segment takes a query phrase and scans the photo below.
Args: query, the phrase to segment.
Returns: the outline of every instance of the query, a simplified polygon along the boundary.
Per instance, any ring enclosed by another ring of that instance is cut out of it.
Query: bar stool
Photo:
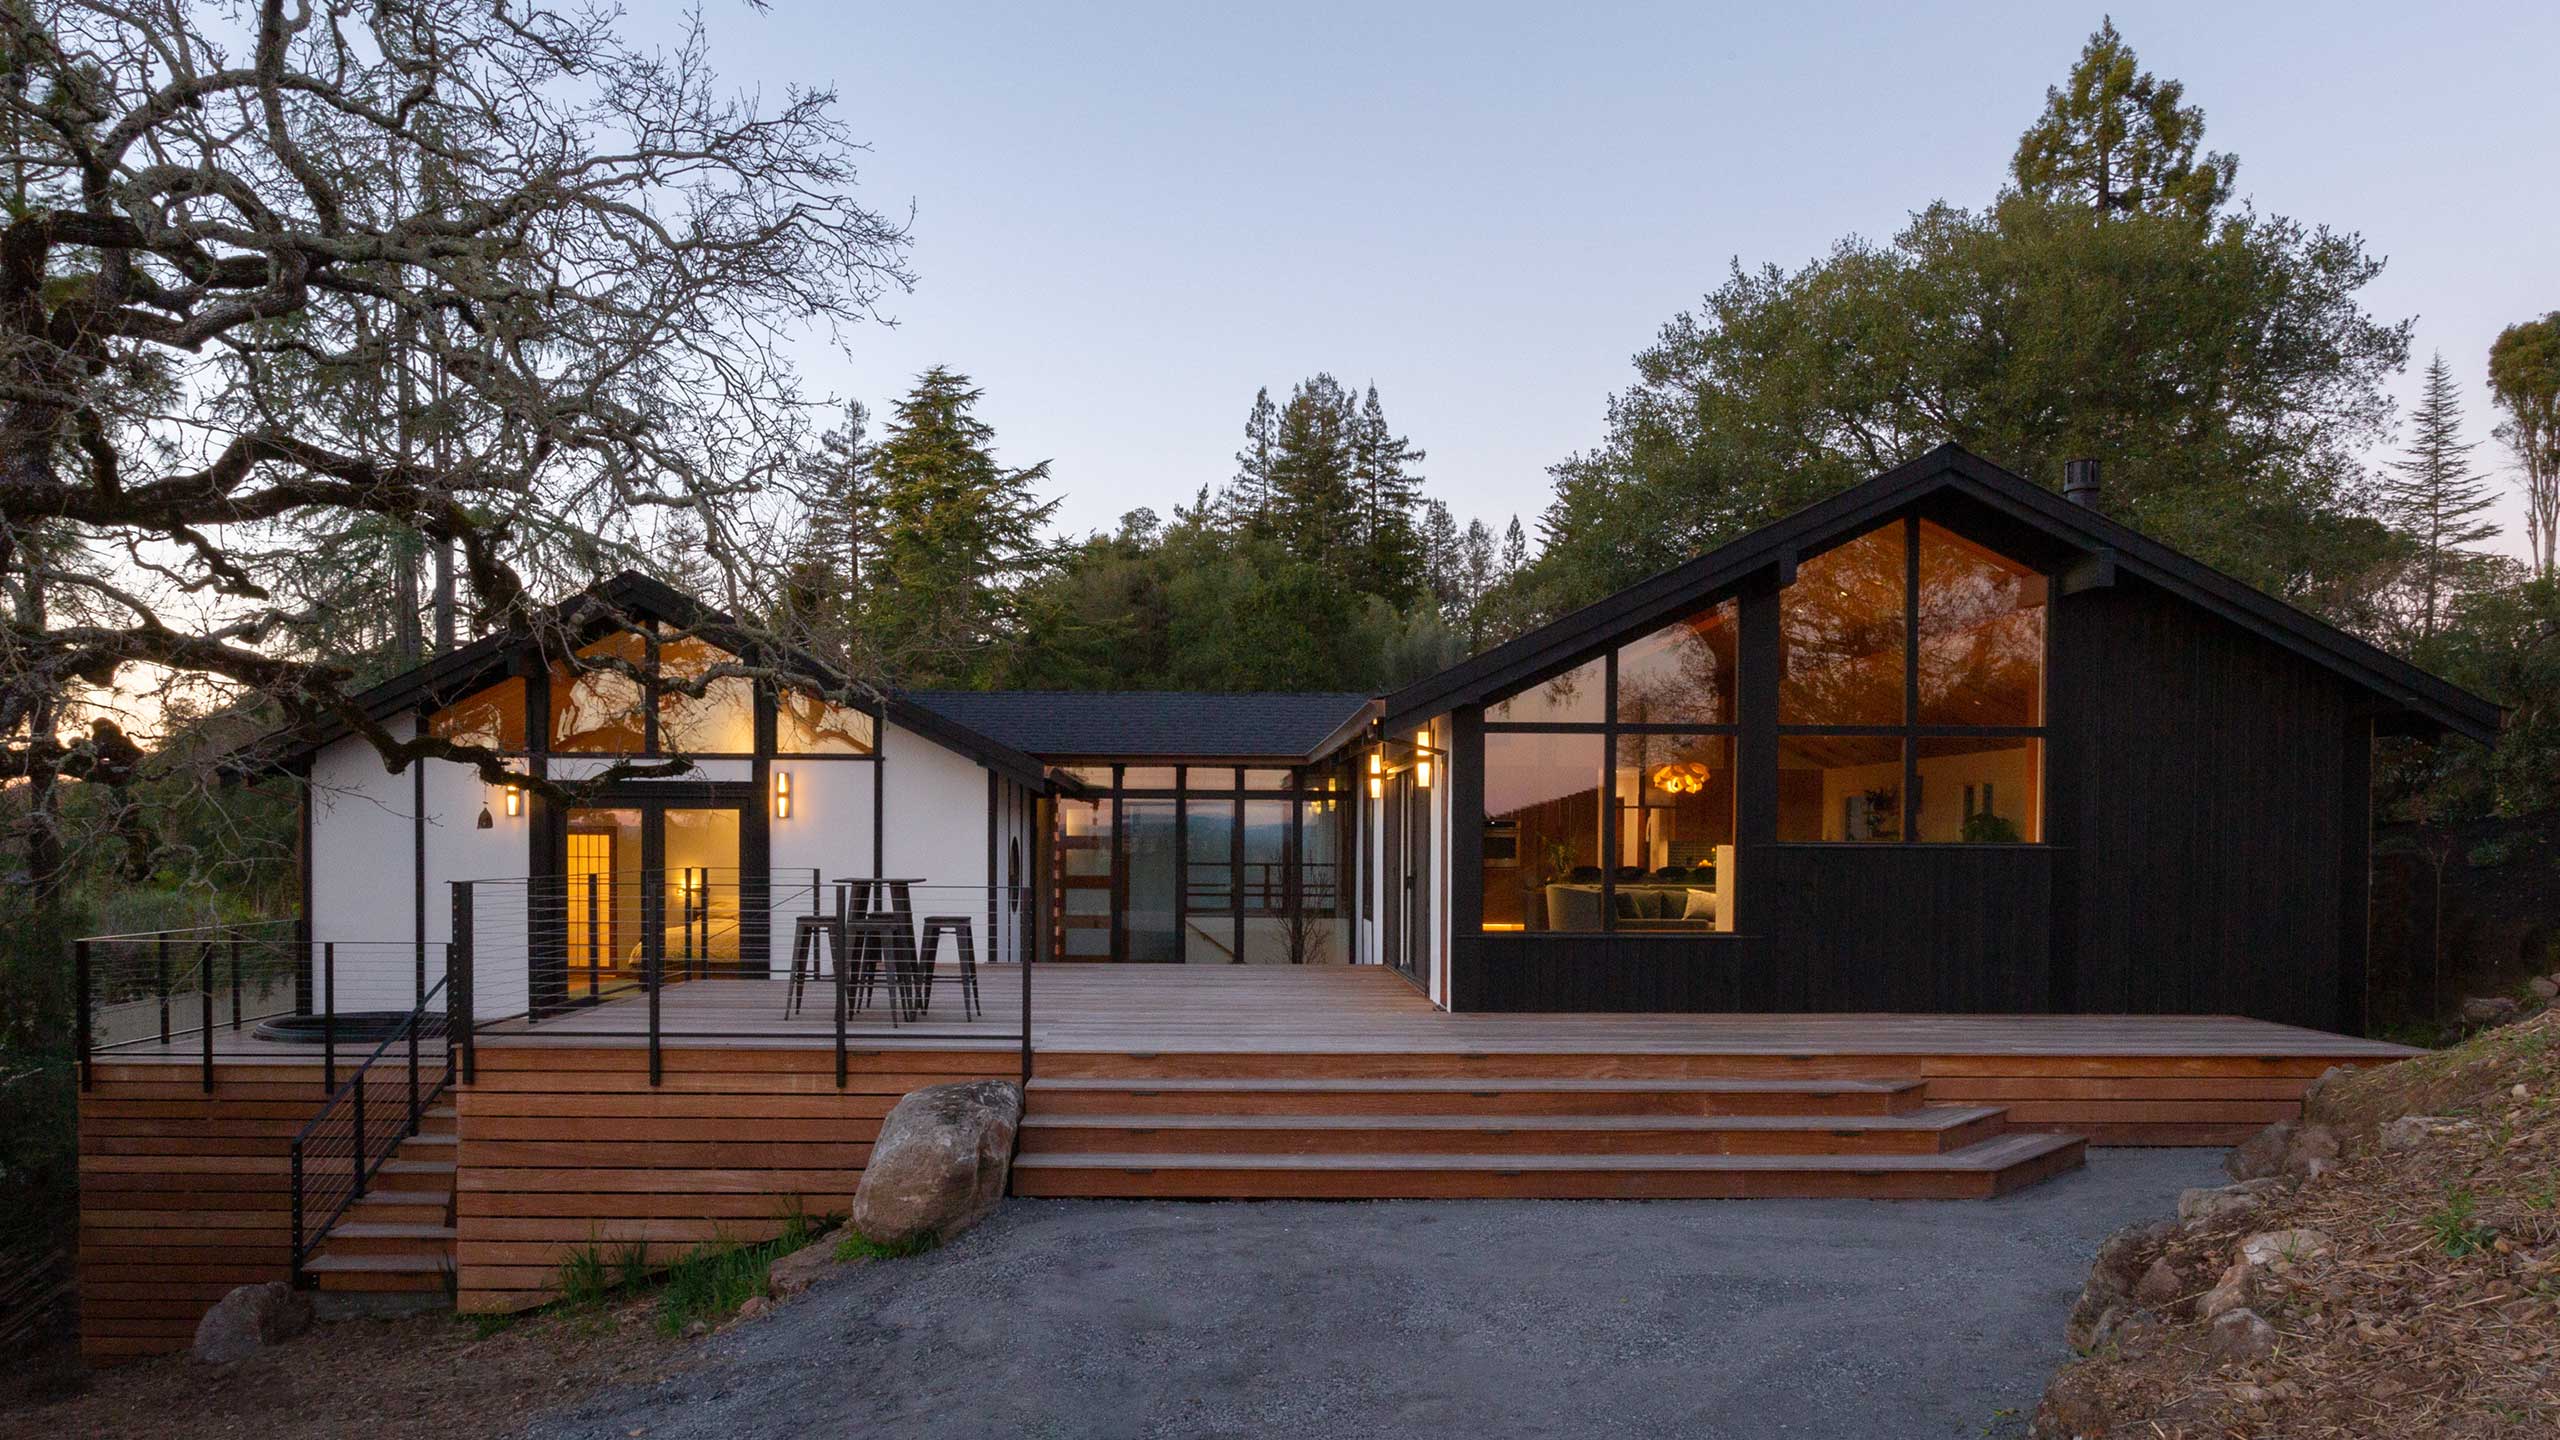
[[[977,970],[971,917],[966,915],[928,915],[923,918],[920,967],[925,1003],[929,1006],[942,934],[952,933],[959,947],[965,1019],[973,1019],[984,1011],[978,995]]]
[[[803,1008],[806,984],[810,978],[823,976],[827,958],[840,968],[847,959],[846,932],[841,918],[821,915],[801,915],[795,919],[791,955],[791,963],[784,1018],[789,1019]],[[820,956],[822,947],[826,952],[826,960]]]

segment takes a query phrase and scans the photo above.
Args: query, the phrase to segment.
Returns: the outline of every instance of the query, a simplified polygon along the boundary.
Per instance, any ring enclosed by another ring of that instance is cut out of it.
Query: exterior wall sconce
[[[1432,786],[1433,771],[1431,733],[1427,728],[1418,732],[1415,741],[1415,782],[1418,788],[1428,789]]]
[[[511,818],[519,817],[523,811],[523,792],[521,786],[509,784],[501,787],[501,802],[505,814]],[[489,804],[485,799],[475,823],[475,829],[486,831],[495,828],[495,821]]]
[[[504,812],[510,818],[520,817],[523,812],[524,796],[522,786],[510,784],[504,787]]]
[[[783,821],[791,818],[793,806],[793,778],[790,771],[774,771],[773,784],[774,817]]]
[[[1383,799],[1384,759],[1382,747],[1371,751],[1368,757],[1367,774],[1368,795],[1373,800]]]

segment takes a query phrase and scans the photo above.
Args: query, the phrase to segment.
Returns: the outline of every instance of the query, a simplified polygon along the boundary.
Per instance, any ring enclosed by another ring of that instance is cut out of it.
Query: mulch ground
[[[2348,1137],[2339,1168],[2240,1217],[2224,1218],[2178,1235],[2164,1249],[2184,1293],[2150,1326],[2063,1370],[2050,1393],[2043,1433],[2141,1437],[2548,1437],[2560,1434],[2560,1015],[2549,1012],[2438,1054],[2322,1086],[2311,1113]],[[2193,1309],[2251,1233],[2299,1228],[2321,1231],[2331,1241],[2325,1254],[2282,1261],[2265,1276],[2255,1309],[2279,1331],[2279,1348],[2266,1359],[2216,1367]],[[2470,1121],[2396,1153],[2379,1150],[2371,1126],[2402,1113],[2456,1116]]]
[[[455,1436],[512,1435],[535,1413],[574,1402],[609,1383],[651,1381],[686,1366],[693,1342],[660,1334],[652,1301],[644,1300],[604,1309],[530,1317],[480,1339],[473,1325],[449,1314],[390,1320],[349,1320],[327,1323],[235,1366],[213,1369],[173,1356],[82,1373],[67,1365],[38,1367],[0,1398],[0,1440],[109,1440],[114,1437],[191,1440],[252,1436],[260,1440],[454,1440]]]

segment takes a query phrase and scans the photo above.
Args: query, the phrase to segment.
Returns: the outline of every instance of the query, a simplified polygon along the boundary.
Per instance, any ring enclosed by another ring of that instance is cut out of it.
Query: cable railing
[[[840,1086],[846,1082],[852,1050],[877,1045],[1012,1038],[1029,1068],[1030,964],[1041,937],[1030,886],[946,885],[919,879],[827,875],[819,868],[755,871],[726,867],[602,866],[581,874],[457,882],[452,890],[460,1074],[473,1078],[479,1039],[498,1033],[629,1039],[646,1044],[652,1085],[661,1082],[669,1044],[831,1042]]]
[[[439,977],[343,1080],[333,1085],[320,1110],[296,1134],[290,1146],[292,1274],[297,1289],[307,1284],[306,1264],[349,1208],[367,1194],[381,1168],[403,1141],[419,1133],[422,1117],[455,1079],[452,1047],[437,1042],[453,1031],[449,977]]]

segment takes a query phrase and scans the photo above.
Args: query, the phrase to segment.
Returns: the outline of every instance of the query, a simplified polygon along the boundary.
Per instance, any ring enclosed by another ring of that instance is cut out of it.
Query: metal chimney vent
[[[2068,502],[2095,508],[2099,501],[2101,491],[2100,462],[2095,459],[2076,459],[2065,462],[2063,496]]]

